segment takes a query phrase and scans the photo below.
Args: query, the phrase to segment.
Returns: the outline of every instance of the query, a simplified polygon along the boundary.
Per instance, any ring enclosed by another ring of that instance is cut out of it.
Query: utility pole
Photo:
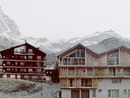
[[[41,98],[42,98],[42,80],[41,82]]]

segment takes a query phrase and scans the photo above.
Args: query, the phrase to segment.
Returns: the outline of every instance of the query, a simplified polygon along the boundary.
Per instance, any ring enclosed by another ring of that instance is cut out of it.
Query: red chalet
[[[20,45],[6,49],[0,52],[2,57],[2,64],[3,68],[2,69],[3,73],[0,76],[2,78],[9,78],[24,79],[34,81],[38,81],[45,80],[46,76],[45,78],[45,69],[44,71],[45,64],[44,66],[45,58],[46,54],[37,48],[36,48],[33,46],[27,43]]]

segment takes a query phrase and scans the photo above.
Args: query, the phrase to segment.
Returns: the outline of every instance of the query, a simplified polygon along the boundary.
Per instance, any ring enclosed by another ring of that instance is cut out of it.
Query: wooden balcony
[[[62,88],[97,88],[98,84],[98,79],[60,79],[61,87]]]

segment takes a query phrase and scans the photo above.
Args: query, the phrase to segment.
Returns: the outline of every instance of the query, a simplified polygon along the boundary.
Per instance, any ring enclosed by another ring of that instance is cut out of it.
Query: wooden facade
[[[47,76],[48,76],[52,79],[49,80],[54,83],[59,83],[59,73],[58,66],[55,66],[55,68],[45,68],[46,77]]]
[[[86,47],[81,44],[77,44],[77,45],[59,55],[58,57],[59,61],[59,75],[61,87],[61,90],[63,90],[67,89],[72,91],[70,96],[74,96],[74,92],[78,92],[79,89],[81,91],[80,96],[83,96],[83,97],[76,97],[79,98],[89,98],[91,97],[88,97],[88,93],[85,97],[84,91],[82,93],[82,90],[84,90],[87,92],[88,92],[93,89],[94,92],[97,88],[98,90],[99,81],[102,79],[118,79],[116,80],[125,79],[130,79],[130,49],[127,48],[123,46],[116,48],[110,50],[100,54],[98,54],[90,50]],[[93,98],[95,98],[95,95],[93,95]],[[70,98],[75,98],[73,97],[72,97]]]
[[[45,72],[44,67],[45,69],[44,61],[45,63],[45,58],[46,54],[33,46],[27,43],[20,45],[6,49],[0,52],[0,53],[2,57],[1,59],[3,60],[2,63],[2,69],[1,78],[9,78],[24,79],[34,81],[38,81],[45,80]]]

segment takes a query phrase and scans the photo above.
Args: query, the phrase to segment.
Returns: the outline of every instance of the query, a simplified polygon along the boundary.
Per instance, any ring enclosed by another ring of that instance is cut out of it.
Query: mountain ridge
[[[48,54],[58,53],[70,48],[78,43],[80,43],[88,47],[93,49],[95,46],[95,50],[97,47],[97,51],[99,47],[96,45],[99,45],[100,47],[104,47],[104,51],[106,46],[105,43],[104,45],[102,41],[106,41],[106,43],[109,42],[109,44],[113,44],[111,42],[112,39],[109,38],[117,39],[115,41],[118,43],[118,44],[122,42],[120,41],[116,41],[117,40],[119,39],[124,41],[124,44],[125,46],[129,47],[130,40],[123,37],[116,33],[112,30],[105,31],[103,32],[99,32],[99,31],[89,35],[82,37],[77,37],[66,40],[64,39],[58,40],[54,42],[49,41],[46,37],[36,38],[31,37],[27,37],[21,34],[18,27],[16,23],[6,15],[5,15],[0,6],[0,42],[1,42],[0,46],[0,50],[6,49],[16,45],[23,44],[25,41],[32,45],[36,46],[34,47],[39,47],[40,49],[41,50]],[[107,45],[109,46],[110,46],[111,48],[115,46],[109,45]],[[125,43],[126,43],[128,44],[125,45]],[[110,49],[109,47],[106,48]],[[113,41],[112,41],[113,43],[115,42]],[[109,39],[107,40],[105,39]],[[102,42],[102,44],[100,43]]]

